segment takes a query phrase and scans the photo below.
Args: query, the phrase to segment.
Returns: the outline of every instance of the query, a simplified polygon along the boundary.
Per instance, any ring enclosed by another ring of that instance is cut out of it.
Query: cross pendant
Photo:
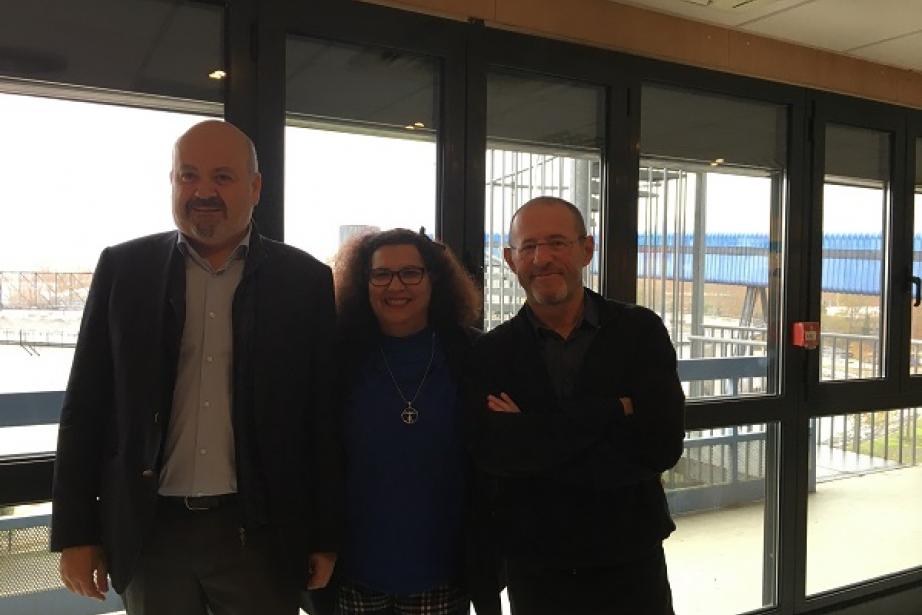
[[[410,425],[414,424],[418,418],[418,412],[412,405],[408,403],[407,407],[401,412],[401,418],[404,423]]]

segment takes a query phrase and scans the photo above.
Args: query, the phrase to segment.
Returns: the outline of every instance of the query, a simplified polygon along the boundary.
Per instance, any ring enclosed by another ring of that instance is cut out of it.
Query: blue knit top
[[[466,469],[459,390],[436,336],[429,328],[405,338],[380,337],[380,346],[373,344],[349,390],[344,408],[344,441],[346,453],[346,540],[339,564],[347,578],[379,592],[394,594],[415,593],[458,580],[461,571]],[[414,404],[419,418],[412,425],[401,421],[401,413],[406,407],[384,365],[383,352],[404,397],[411,401],[423,377],[434,347],[433,363]]]

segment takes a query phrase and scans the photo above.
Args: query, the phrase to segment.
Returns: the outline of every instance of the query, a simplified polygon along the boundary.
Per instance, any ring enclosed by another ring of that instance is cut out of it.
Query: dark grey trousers
[[[273,533],[265,529],[241,531],[239,508],[235,504],[208,511],[189,512],[161,507],[158,513],[154,530],[147,541],[132,579],[122,596],[128,615],[292,615],[297,615],[301,588],[290,582],[290,575],[285,576]]]
[[[512,615],[674,615],[663,548],[659,546],[627,563],[613,566],[564,569],[536,569],[529,563],[507,562],[508,590]]]

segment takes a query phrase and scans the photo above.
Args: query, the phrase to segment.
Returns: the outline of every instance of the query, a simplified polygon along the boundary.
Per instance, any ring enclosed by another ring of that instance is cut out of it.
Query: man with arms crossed
[[[52,549],[61,552],[61,578],[70,591],[103,600],[110,576],[130,615],[279,614],[297,614],[301,589],[325,585],[332,571],[339,538],[340,452],[329,399],[327,368],[334,317],[331,270],[305,253],[261,236],[250,219],[262,186],[253,144],[237,127],[212,119],[193,126],[175,144],[171,177],[175,231],[137,239],[103,250],[89,292],[61,417],[53,488]]]
[[[577,208],[563,199],[540,197],[523,205],[512,218],[505,259],[524,287],[528,301],[515,317],[481,338],[475,347],[469,404],[474,427],[472,445],[475,460],[493,479],[492,517],[499,547],[505,554],[509,597],[514,615],[673,615],[671,596],[661,541],[674,531],[659,474],[674,465],[683,451],[685,398],[676,374],[676,354],[658,315],[644,308],[608,300],[582,286],[582,273],[593,257],[593,241]]]

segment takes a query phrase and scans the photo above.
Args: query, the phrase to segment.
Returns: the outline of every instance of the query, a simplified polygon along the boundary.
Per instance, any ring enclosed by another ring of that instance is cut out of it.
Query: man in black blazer
[[[334,320],[331,271],[306,253],[260,236],[251,220],[262,183],[252,142],[232,124],[211,120],[192,126],[175,144],[171,177],[176,231],[136,239],[102,251],[89,292],[61,416],[54,478],[51,549],[61,552],[61,577],[71,591],[103,600],[109,577],[131,615],[222,614],[297,614],[301,589],[323,586],[331,575],[340,536],[341,454],[330,399],[329,356]],[[126,216],[134,205],[126,194]]]
[[[524,287],[528,301],[515,317],[482,337],[474,347],[469,402],[473,426],[472,450],[475,460],[494,480],[491,504],[494,535],[505,556],[509,597],[514,615],[608,614],[673,615],[662,542],[674,529],[659,474],[676,464],[684,446],[684,395],[677,377],[675,352],[660,318],[645,308],[605,299],[582,286],[582,273],[593,257],[593,241],[577,208],[562,199],[540,197],[521,206],[512,219],[505,259]]]

